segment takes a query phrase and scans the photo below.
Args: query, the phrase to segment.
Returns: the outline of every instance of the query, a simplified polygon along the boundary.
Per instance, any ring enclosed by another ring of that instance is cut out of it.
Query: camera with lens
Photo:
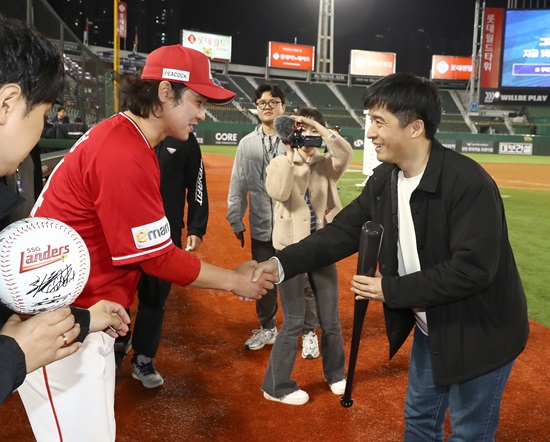
[[[322,136],[314,136],[308,135],[304,136],[301,129],[294,129],[294,130],[288,141],[291,147],[297,149],[303,147],[320,147],[322,144]]]

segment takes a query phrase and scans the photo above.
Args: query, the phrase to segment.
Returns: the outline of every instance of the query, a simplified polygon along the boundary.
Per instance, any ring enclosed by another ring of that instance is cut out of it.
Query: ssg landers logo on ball
[[[90,257],[85,243],[75,230],[60,221],[48,218],[37,217],[23,219],[13,223],[0,232],[0,302],[19,314],[34,314],[44,311],[50,311],[72,304],[82,291],[87,281],[90,270]]]

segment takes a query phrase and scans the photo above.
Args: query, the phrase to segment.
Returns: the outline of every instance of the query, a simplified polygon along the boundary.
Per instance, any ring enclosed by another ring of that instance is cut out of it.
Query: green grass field
[[[545,190],[515,189],[501,188],[508,223],[510,239],[527,296],[530,318],[543,325],[550,328],[550,271],[546,268],[550,261],[547,254],[550,249],[550,192]],[[352,167],[341,179],[338,184],[340,197],[344,206],[359,195],[361,188],[356,186],[365,180],[360,167]],[[524,156],[480,154],[467,155],[481,163],[543,164],[550,164],[550,156]],[[234,157],[237,148],[233,146],[202,146],[202,152],[218,153]],[[362,150],[354,150],[353,163],[361,163],[363,156]]]
[[[527,296],[528,301],[529,315],[532,319],[550,328],[550,273],[547,267],[549,263],[548,254],[550,247],[549,223],[550,215],[550,192],[545,190],[515,189],[500,188],[501,194],[504,202],[509,230],[510,239]]]

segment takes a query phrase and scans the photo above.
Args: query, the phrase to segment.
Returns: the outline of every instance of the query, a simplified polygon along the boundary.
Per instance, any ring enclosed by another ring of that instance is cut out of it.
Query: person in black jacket
[[[411,74],[397,73],[378,80],[365,91],[364,104],[371,117],[367,135],[373,142],[381,164],[374,171],[361,194],[337,215],[333,222],[297,244],[285,248],[276,258],[257,265],[255,277],[263,270],[278,271],[283,279],[335,262],[358,251],[361,226],[369,220],[379,223],[385,228],[379,258],[379,273],[374,277],[354,275],[351,286],[358,299],[366,299],[383,303],[391,358],[398,351],[416,324],[409,367],[408,388],[405,404],[405,441],[443,441],[445,415],[449,410],[452,433],[448,440],[493,441],[497,430],[502,395],[515,360],[525,347],[529,332],[526,299],[509,240],[503,204],[497,185],[486,171],[476,162],[441,145],[435,138],[441,115],[441,100],[435,83]]]
[[[58,107],[56,112],[56,116],[53,117],[52,122],[52,123],[56,124],[70,124],[70,120],[66,113],[66,112],[65,108],[60,106],[61,107]]]
[[[62,93],[64,85],[64,71],[61,54],[53,44],[35,30],[16,20],[0,18],[0,117],[0,177],[14,173],[19,165],[39,140],[43,127],[45,113],[49,111],[57,97]],[[24,319],[0,304],[0,404],[22,384],[27,374],[45,365],[68,356],[77,351],[89,331],[106,330],[111,336],[124,335],[128,330],[129,317],[119,304],[101,301],[89,309],[63,308],[55,311],[43,313]],[[5,222],[9,213],[25,200],[9,189],[2,178],[0,182],[0,222]],[[0,228],[6,227],[1,223]]]
[[[200,147],[195,135],[191,133],[187,141],[181,141],[168,137],[155,148],[158,157],[161,180],[160,189],[166,215],[170,225],[172,242],[182,249],[182,231],[184,227],[185,201],[187,201],[187,237],[185,251],[198,251],[207,227],[209,211],[206,179]],[[131,346],[134,352],[132,360],[132,376],[141,381],[146,388],[154,388],[163,385],[164,380],[153,364],[153,360],[159,347],[163,323],[165,304],[172,285],[167,281],[143,273],[138,284],[138,308],[131,342]],[[121,365],[123,355],[129,350],[130,341],[125,337],[119,339],[117,345],[117,363]]]

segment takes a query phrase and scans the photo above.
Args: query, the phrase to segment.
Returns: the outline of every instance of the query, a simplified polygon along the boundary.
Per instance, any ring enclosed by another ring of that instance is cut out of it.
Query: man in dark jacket
[[[66,109],[62,107],[58,107],[56,113],[56,115],[52,120],[53,123],[62,124],[70,124],[70,120],[66,113]]]
[[[344,209],[331,224],[297,244],[286,248],[273,259],[259,265],[256,273],[277,268],[284,279],[342,259],[358,251],[361,227],[368,219],[382,224],[385,230],[379,257],[379,273],[374,277],[354,275],[351,286],[358,298],[383,302],[391,357],[396,353],[416,323],[409,368],[408,389],[405,405],[405,441],[443,440],[446,410],[450,412],[453,440],[493,441],[498,425],[501,397],[515,360],[525,347],[529,331],[526,300],[508,237],[504,208],[498,188],[490,176],[474,161],[442,146],[435,138],[441,115],[441,99],[434,83],[411,74],[399,73],[382,78],[367,89],[363,100],[371,121],[367,134],[375,146],[378,159],[383,162],[369,179],[361,195]]]
[[[0,67],[0,177],[14,173],[19,165],[39,140],[43,126],[45,113],[50,110],[56,98],[62,93],[64,85],[64,69],[61,55],[54,45],[35,30],[16,20],[0,18]],[[50,312],[41,313],[24,320],[0,304],[0,404],[22,384],[27,374],[45,365],[66,357],[77,351],[88,332],[108,329],[111,336],[116,337],[115,327],[122,336],[128,331],[129,318],[123,308],[117,303],[101,301],[89,309],[65,308]],[[4,180],[0,178],[0,230],[8,216],[24,199],[9,189]]]

